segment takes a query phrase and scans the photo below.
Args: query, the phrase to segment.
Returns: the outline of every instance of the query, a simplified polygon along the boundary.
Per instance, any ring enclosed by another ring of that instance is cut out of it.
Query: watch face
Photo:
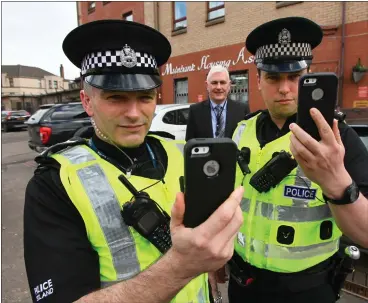
[[[359,190],[356,184],[355,183],[354,181],[353,183],[348,189],[350,201],[351,203],[355,202],[358,198],[359,196]]]

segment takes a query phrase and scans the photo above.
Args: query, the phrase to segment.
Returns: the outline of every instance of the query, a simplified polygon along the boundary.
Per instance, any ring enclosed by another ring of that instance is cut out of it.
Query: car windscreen
[[[50,108],[42,108],[38,110],[30,117],[29,122],[36,123],[40,122],[39,121],[42,117],[49,109]]]
[[[28,112],[23,110],[19,110],[21,111],[15,111],[11,112],[11,116],[23,116],[28,115]]]
[[[82,104],[76,104],[70,105],[72,104],[68,105],[63,105],[55,108],[55,109],[51,115],[51,121],[60,120],[69,120],[74,119],[83,118],[88,116],[83,107]]]

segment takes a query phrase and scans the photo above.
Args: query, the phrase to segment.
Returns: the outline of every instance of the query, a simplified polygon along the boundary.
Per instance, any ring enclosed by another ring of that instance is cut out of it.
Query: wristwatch
[[[332,199],[328,197],[323,194],[323,197],[326,203],[329,202],[332,204],[339,205],[344,205],[353,203],[358,199],[359,195],[359,189],[357,185],[353,180],[352,183],[352,184],[348,186],[345,190],[343,195],[341,199]]]

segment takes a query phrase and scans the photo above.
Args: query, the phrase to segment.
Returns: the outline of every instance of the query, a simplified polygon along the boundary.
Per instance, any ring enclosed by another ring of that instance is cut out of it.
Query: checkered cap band
[[[312,49],[310,43],[289,43],[287,44],[272,44],[263,46],[258,48],[255,55],[256,59],[256,62],[266,58],[283,57],[293,57],[297,58],[304,57],[302,58],[308,57],[312,57]]]
[[[85,75],[89,70],[97,68],[114,67],[130,68],[124,66],[121,60],[121,50],[117,50],[113,51],[109,51],[97,52],[86,55],[84,59],[83,59],[81,71],[82,75]],[[134,67],[146,68],[157,69],[157,64],[155,59],[153,56],[146,53],[135,52],[137,61]]]

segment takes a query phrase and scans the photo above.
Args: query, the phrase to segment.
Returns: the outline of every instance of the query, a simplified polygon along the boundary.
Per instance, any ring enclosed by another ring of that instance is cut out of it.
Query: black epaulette
[[[35,161],[38,163],[42,162],[46,157],[47,159],[49,155],[54,154],[58,152],[67,148],[72,147],[77,145],[88,144],[88,140],[78,137],[73,137],[67,141],[59,143],[56,144],[48,148],[35,158]]]
[[[245,115],[244,120],[247,120],[255,116],[264,111],[265,110],[257,110],[257,111],[249,113]]]
[[[346,114],[338,110],[335,110],[334,114],[334,118],[337,120],[339,121],[337,122],[345,122]]]

